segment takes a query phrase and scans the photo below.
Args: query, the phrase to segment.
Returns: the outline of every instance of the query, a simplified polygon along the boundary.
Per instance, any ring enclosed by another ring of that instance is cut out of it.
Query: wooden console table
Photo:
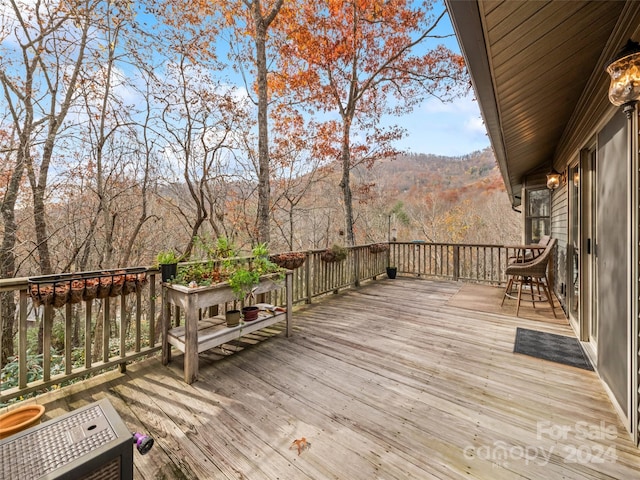
[[[284,288],[286,295],[285,311],[261,312],[257,320],[250,322],[244,322],[234,327],[227,327],[223,317],[199,318],[202,310],[235,300],[233,292],[227,283],[212,286],[191,288],[164,282],[162,288],[162,325],[163,341],[162,356],[164,366],[170,361],[171,345],[184,353],[184,379],[189,385],[198,379],[198,354],[206,350],[216,347],[247,334],[285,320],[287,337],[291,336],[292,318],[292,271],[287,271],[283,280],[277,275],[269,275],[262,278],[253,294],[257,295]],[[178,306],[185,314],[185,325],[171,328],[171,318],[172,306]]]

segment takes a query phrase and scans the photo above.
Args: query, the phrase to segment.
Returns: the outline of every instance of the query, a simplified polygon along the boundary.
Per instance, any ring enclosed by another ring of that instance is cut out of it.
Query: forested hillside
[[[354,172],[355,232],[357,243],[384,241],[394,232],[399,241],[422,240],[435,242],[514,243],[518,238],[520,216],[511,209],[491,152],[487,149],[461,157],[440,157],[429,155],[409,155],[380,161],[371,168],[359,167]],[[48,221],[55,227],[50,237],[53,271],[87,270],[111,267],[152,264],[158,250],[170,248],[182,253],[190,241],[199,206],[189,194],[189,185],[183,181],[157,182],[144,192],[140,183],[122,178],[111,187],[110,194],[115,198],[106,218],[111,229],[99,228],[105,218],[90,188],[90,178],[61,176],[56,179],[58,187],[47,203]],[[345,243],[339,173],[328,166],[309,173],[274,182],[272,216],[271,251],[279,251],[323,248],[336,243]],[[207,205],[215,214],[200,224],[198,235],[213,238],[224,235],[247,249],[255,240],[255,200],[250,197],[256,183],[235,179],[227,182],[218,181],[203,187],[204,192],[215,192],[216,203]],[[24,195],[17,213],[18,235],[20,239],[16,277],[40,274],[28,196]]]
[[[520,215],[511,209],[504,187],[491,150],[487,148],[482,151],[474,152],[462,157],[445,157],[422,154],[403,156],[380,162],[369,171],[361,170],[360,177],[364,183],[376,184],[370,190],[371,199],[366,217],[371,225],[376,225],[376,214],[385,216],[388,224],[390,214],[391,227],[397,229],[397,238],[401,241],[418,239],[435,242],[488,243],[503,244],[517,242],[520,230]],[[380,234],[361,227],[365,240],[377,240]],[[377,226],[385,232],[382,225]]]

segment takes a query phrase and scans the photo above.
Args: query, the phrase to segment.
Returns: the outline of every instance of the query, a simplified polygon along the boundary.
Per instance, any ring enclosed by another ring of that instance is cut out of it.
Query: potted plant
[[[233,310],[227,310],[225,313],[225,318],[227,326],[228,327],[234,327],[238,325],[240,321],[241,317],[241,311],[236,309],[231,309]]]
[[[253,259],[251,264],[229,266],[228,261],[224,267],[231,270],[228,279],[228,283],[234,293],[236,299],[246,302],[250,301],[254,290],[260,282],[260,277],[263,275],[280,271],[280,267],[269,260],[269,252],[266,244],[262,243],[255,246],[252,250]],[[245,306],[242,310],[245,321],[251,321],[257,319],[259,309],[254,306]]]
[[[228,277],[228,282],[237,300],[249,301],[249,297],[251,296],[253,290],[258,284],[260,280],[260,274],[256,271],[245,267],[235,268],[237,269]],[[252,321],[256,319],[258,315],[258,307],[252,306],[246,306],[241,310],[245,321]]]
[[[397,274],[397,267],[393,266],[387,266],[386,269],[386,273],[388,278],[391,279],[395,279]]]
[[[168,282],[175,278],[177,274],[177,266],[179,258],[175,251],[171,249],[165,250],[159,252],[156,257],[156,261],[161,271],[162,282]]]

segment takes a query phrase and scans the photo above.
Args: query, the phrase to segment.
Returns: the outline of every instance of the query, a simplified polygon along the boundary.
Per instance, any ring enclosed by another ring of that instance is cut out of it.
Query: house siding
[[[568,183],[561,186],[553,192],[551,199],[551,236],[557,239],[557,250],[554,259],[554,278],[555,276],[554,292],[566,313],[567,272],[568,270],[567,255],[568,235]]]

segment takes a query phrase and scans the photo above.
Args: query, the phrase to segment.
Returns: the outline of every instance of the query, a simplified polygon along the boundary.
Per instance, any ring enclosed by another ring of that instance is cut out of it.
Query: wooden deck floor
[[[49,418],[107,396],[132,431],[146,431],[157,440],[154,447],[146,457],[135,453],[135,479],[335,479],[344,480],[460,478],[495,479],[627,479],[640,477],[640,457],[608,399],[596,373],[513,353],[516,326],[572,335],[566,322],[521,319],[496,313],[486,313],[453,306],[449,299],[461,289],[459,284],[413,279],[384,280],[297,310],[294,315],[294,335],[288,339],[274,328],[275,336],[226,357],[213,352],[201,355],[200,380],[189,387],[182,380],[180,354],[167,369],[156,358],[129,367],[126,374],[111,373],[39,398]],[[312,446],[300,454],[290,444],[303,436]]]

